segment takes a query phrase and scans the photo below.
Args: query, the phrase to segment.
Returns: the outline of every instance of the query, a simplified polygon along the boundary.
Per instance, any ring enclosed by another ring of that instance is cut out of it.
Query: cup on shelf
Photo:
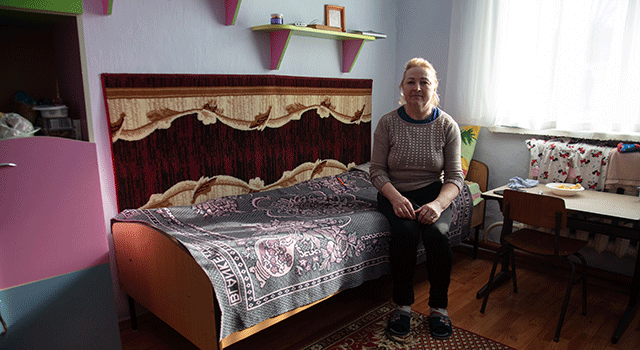
[[[68,116],[68,107],[65,105],[43,105],[39,106],[33,106],[33,110],[39,111],[41,116],[44,118],[63,118]]]

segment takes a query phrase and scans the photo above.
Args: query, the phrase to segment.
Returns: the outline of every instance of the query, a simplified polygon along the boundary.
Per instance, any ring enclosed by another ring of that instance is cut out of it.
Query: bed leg
[[[129,311],[130,315],[131,327],[133,331],[137,331],[138,329],[137,315],[135,309],[135,301],[131,296],[127,296],[128,298]]]

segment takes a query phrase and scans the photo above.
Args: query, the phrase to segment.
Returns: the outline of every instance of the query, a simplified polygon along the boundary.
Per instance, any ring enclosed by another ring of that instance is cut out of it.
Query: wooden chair
[[[567,215],[564,200],[561,198],[505,189],[503,200],[503,214],[504,218],[501,236],[501,246],[498,250],[492,269],[481,309],[482,314],[485,310],[489,296],[494,286],[494,279],[498,263],[503,258],[503,264],[511,264],[514,293],[517,292],[517,286],[514,253],[514,249],[522,250],[536,256],[540,256],[565,261],[570,267],[571,272],[555,334],[554,341],[558,342],[560,334],[573,286],[581,280],[583,285],[582,292],[582,314],[586,316],[586,280],[587,264],[585,259],[579,252],[588,242],[560,236],[560,231],[566,227]],[[582,263],[582,273],[576,279],[576,267],[573,261],[568,258],[573,255],[577,257]],[[554,233],[549,233],[529,228],[526,225],[543,228],[552,229]],[[526,224],[512,233],[514,221]]]
[[[485,216],[486,200],[483,200],[473,207],[473,210],[471,222],[471,228],[474,229],[474,234],[472,256],[473,260],[477,259],[478,252],[480,229],[484,229],[484,220]],[[467,175],[466,180],[474,182],[478,184],[481,191],[486,192],[487,191],[489,171],[487,165],[479,161],[472,159],[470,163]]]

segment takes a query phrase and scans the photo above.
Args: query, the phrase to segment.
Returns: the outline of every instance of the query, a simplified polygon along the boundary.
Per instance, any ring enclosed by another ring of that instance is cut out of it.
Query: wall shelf
[[[238,14],[241,2],[241,0],[225,0],[225,24],[228,25],[234,25]]]
[[[351,71],[362,47],[365,41],[374,41],[376,37],[357,34],[340,32],[341,31],[324,30],[292,25],[269,25],[255,26],[251,28],[253,31],[270,33],[271,56],[271,63],[270,67],[273,71],[279,69],[283,57],[290,39],[292,35],[306,36],[334,40],[342,41],[343,50],[342,59],[342,72],[347,73]]]
[[[240,6],[241,0],[225,0],[225,8],[226,12],[225,17],[225,25],[234,25]],[[106,15],[111,15],[112,11],[113,4],[113,0],[101,0],[102,4],[103,14]],[[82,9],[82,6],[79,7]],[[14,0],[12,1],[18,1]],[[69,0],[67,1],[73,1]]]
[[[102,0],[103,15],[111,15],[112,11],[113,0]]]
[[[69,110],[69,117],[75,121],[80,120],[82,140],[93,142],[90,102],[86,84],[84,80],[87,64],[82,50],[83,34],[79,27],[82,16],[57,12],[5,9],[0,9],[0,52],[12,53],[0,62],[0,76],[2,80],[0,87],[0,111],[5,112],[18,111],[27,113],[25,116],[35,119],[37,114],[32,114],[27,105],[14,105],[14,98],[16,91],[23,90],[35,100],[49,100],[60,97]],[[38,54],[33,54],[31,50],[37,50]]]
[[[0,7],[5,7],[26,10],[30,10],[43,11],[49,13],[56,13],[74,15],[81,15],[83,12],[82,0],[69,0],[47,1],[35,1],[13,0],[0,0]]]

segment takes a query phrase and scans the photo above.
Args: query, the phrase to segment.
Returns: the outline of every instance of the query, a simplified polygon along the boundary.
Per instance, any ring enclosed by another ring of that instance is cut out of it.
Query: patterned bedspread
[[[220,339],[272,317],[321,299],[341,290],[358,286],[366,280],[375,279],[389,272],[388,244],[389,240],[389,225],[384,216],[376,210],[376,190],[369,181],[367,173],[354,170],[339,175],[308,180],[293,186],[264,192],[218,198],[190,206],[142,210],[126,210],[117,215],[113,220],[146,223],[174,237],[186,247],[210,278],[222,313]],[[472,204],[467,186],[454,201],[454,218],[450,233],[451,246],[457,245],[469,236]]]

